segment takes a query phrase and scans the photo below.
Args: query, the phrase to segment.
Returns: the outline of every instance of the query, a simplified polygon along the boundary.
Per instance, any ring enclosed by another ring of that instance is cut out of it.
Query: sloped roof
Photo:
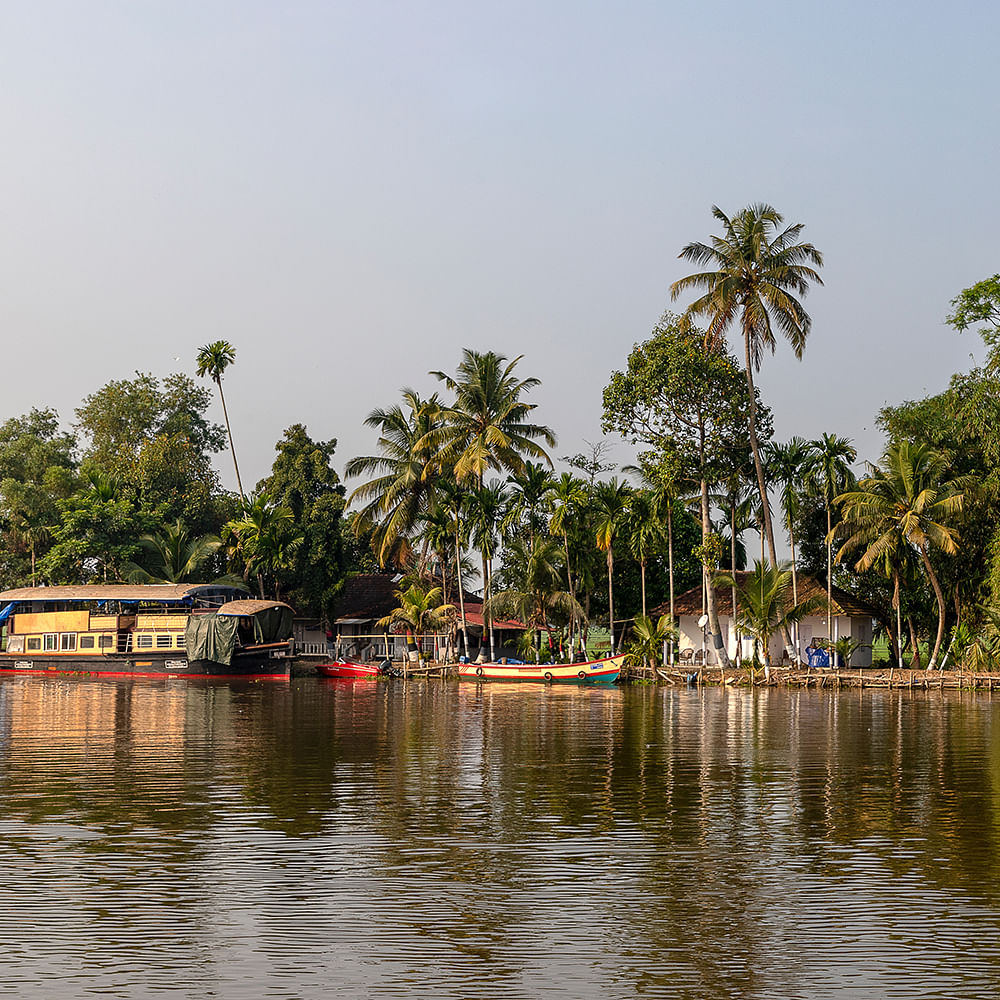
[[[282,602],[255,599],[253,600],[240,600],[228,602],[219,608],[217,614],[224,616],[251,616],[265,610],[276,608],[287,608],[291,610],[290,606]]]
[[[115,584],[111,585],[82,585],[35,587],[26,587],[0,592],[0,601],[40,601],[45,602],[118,600],[128,602],[179,603],[190,597],[212,592],[230,594],[245,592],[237,588],[211,584]]]
[[[845,616],[878,617],[875,610],[865,603],[837,587],[832,587],[832,611],[834,615]],[[702,588],[698,585],[675,598],[675,615],[680,616],[699,616],[703,613]],[[820,613],[826,614],[825,604],[827,593],[825,582],[800,573],[797,577],[797,593],[799,602],[816,597],[821,597],[824,603]],[[732,588],[728,586],[716,586],[717,609],[720,616],[732,616]],[[649,612],[651,617],[669,614],[669,600]],[[746,571],[737,571],[735,576],[739,585],[744,585],[750,573]]]
[[[334,622],[342,622],[346,619],[377,620],[386,616],[398,605],[393,593],[398,587],[398,581],[395,576],[388,574],[357,574],[347,578],[336,602]]]

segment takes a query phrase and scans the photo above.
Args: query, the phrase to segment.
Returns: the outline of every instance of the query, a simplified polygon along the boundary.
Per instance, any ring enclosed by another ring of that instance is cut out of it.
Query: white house
[[[832,589],[831,619],[827,622],[826,585],[812,577],[799,575],[797,579],[797,594],[799,602],[815,596],[823,600],[815,613],[805,618],[797,627],[796,642],[801,659],[805,660],[805,649],[816,639],[836,641],[847,635],[861,645],[851,658],[851,667],[871,667],[874,611],[862,602],[836,587]],[[707,622],[702,626],[706,611],[705,598],[702,587],[696,587],[675,598],[675,613],[679,621],[679,647],[683,661],[717,663]],[[733,626],[731,586],[716,587],[717,608],[722,635],[730,656],[736,658],[738,640]],[[768,653],[771,664],[781,663],[784,652],[783,636],[779,633],[771,637]],[[746,659],[752,658],[752,639],[743,636],[741,656]],[[669,603],[652,611],[653,617],[669,613]],[[742,585],[749,573],[737,572],[737,578]]]

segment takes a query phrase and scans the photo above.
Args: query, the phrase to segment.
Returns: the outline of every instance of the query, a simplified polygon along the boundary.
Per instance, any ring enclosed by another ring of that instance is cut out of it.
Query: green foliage
[[[394,591],[394,595],[399,604],[389,615],[379,620],[377,626],[383,629],[394,629],[405,628],[414,632],[417,638],[427,631],[440,632],[448,631],[453,625],[455,620],[455,606],[442,604],[442,592],[440,587],[425,588],[418,582],[411,582],[407,588]]]
[[[172,524],[166,524],[160,532],[143,535],[139,540],[143,555],[143,565],[132,563],[123,565],[123,574],[130,582],[145,583],[170,583],[174,584],[204,582],[211,582],[240,587],[243,581],[236,577],[228,576],[208,580],[216,574],[204,572],[223,544],[218,537],[210,535],[193,538],[180,520]]]
[[[293,567],[297,553],[304,540],[304,534],[296,524],[291,509],[278,504],[265,492],[258,492],[247,499],[242,516],[229,522],[224,526],[222,538],[228,549],[230,557],[237,566],[242,566],[247,577],[256,577],[261,598],[266,594],[265,580],[273,583],[275,597],[281,600],[281,581],[285,572]]]
[[[996,274],[991,277],[983,280],[964,290],[951,301],[953,312],[947,316],[946,321],[960,331],[964,331],[976,323],[984,323],[988,325],[978,331],[988,345],[995,345],[997,334],[1000,329],[1000,274]]]
[[[677,632],[672,628],[668,615],[662,615],[657,620],[643,615],[637,615],[632,626],[631,641],[626,652],[626,664],[633,670],[640,672],[647,670],[654,675],[658,667],[662,665],[662,654],[664,642],[677,639]]]
[[[304,540],[297,547],[291,564],[280,570],[280,588],[300,613],[329,618],[346,572],[342,519],[345,506],[344,490],[332,463],[337,441],[312,441],[303,424],[295,424],[286,429],[276,448],[277,454],[270,476],[260,482],[256,489],[271,497],[277,505],[290,510],[295,530]]]

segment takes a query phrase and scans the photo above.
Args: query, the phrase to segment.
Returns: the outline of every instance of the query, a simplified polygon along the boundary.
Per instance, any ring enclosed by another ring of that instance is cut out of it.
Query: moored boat
[[[317,664],[316,671],[320,676],[328,678],[353,679],[375,679],[379,674],[379,667],[371,664],[365,664],[348,661],[331,661],[333,662]]]
[[[487,681],[525,681],[578,684],[589,683],[613,683],[618,679],[624,659],[624,654],[593,661],[563,664],[471,663],[459,665],[459,677],[464,680]]]
[[[293,609],[281,602],[251,600],[238,588],[207,584],[196,585],[151,584],[30,587],[0,592],[0,621],[3,625],[3,640],[0,644],[0,671],[121,676],[220,676],[288,678]]]

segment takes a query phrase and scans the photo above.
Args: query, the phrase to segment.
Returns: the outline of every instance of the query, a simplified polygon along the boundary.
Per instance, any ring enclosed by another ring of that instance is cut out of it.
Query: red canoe
[[[318,674],[323,677],[356,679],[361,678],[377,678],[379,671],[378,665],[363,664],[347,661],[333,661],[328,663],[318,664],[316,668]]]

